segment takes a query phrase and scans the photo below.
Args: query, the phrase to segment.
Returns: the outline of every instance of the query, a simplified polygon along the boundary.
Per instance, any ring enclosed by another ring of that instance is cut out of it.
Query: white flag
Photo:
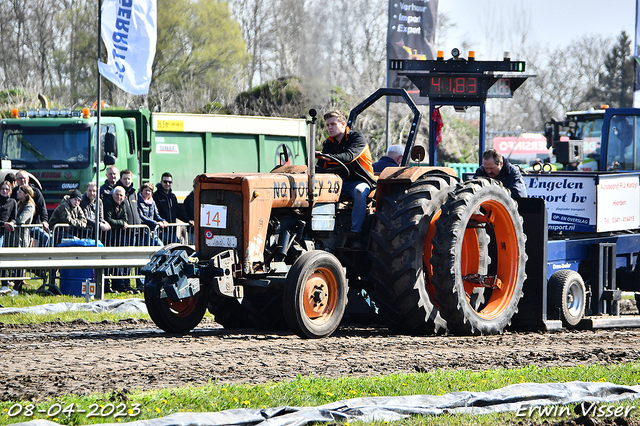
[[[108,53],[108,60],[107,65],[99,61],[99,73],[125,91],[135,95],[142,95],[147,94],[151,83],[152,65],[156,50],[157,36],[157,7],[156,0],[103,0],[102,9],[102,21],[101,36]]]

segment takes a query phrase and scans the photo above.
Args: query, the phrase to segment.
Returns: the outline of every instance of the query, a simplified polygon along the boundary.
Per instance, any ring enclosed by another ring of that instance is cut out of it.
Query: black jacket
[[[131,225],[138,225],[142,224],[141,218],[140,218],[138,210],[138,203],[137,194],[135,189],[133,185],[128,188],[124,187],[120,180],[116,184],[116,186],[122,186],[125,190],[125,198],[123,202],[125,206],[127,212],[128,222]],[[105,197],[106,199],[111,197]],[[106,209],[105,214],[106,216]]]
[[[101,199],[105,199],[105,197],[111,193],[111,191],[114,187],[109,184],[108,180],[105,180],[105,184],[101,185],[98,193]]]
[[[175,196],[170,188],[169,193],[165,193],[160,182],[156,186],[156,190],[153,194],[153,198],[156,203],[157,208],[160,216],[170,223],[176,223],[177,216],[178,212],[178,204],[176,196]]]
[[[0,195],[0,233],[4,232],[3,228],[5,222],[15,221],[16,216],[17,212],[17,202],[13,198]]]
[[[504,186],[510,190],[512,198],[516,199],[521,198],[527,198],[527,192],[525,184],[519,168],[510,164],[506,158],[503,158],[503,166],[496,179],[500,181]],[[482,165],[477,170],[474,177],[488,177],[488,176]]]
[[[184,222],[189,222],[190,220],[194,220],[195,216],[195,198],[194,191],[191,191],[185,199],[181,207],[178,211],[178,218]]]
[[[372,188],[375,187],[376,181],[373,170],[371,153],[367,142],[364,136],[360,133],[347,130],[345,137],[342,141],[337,142],[331,137],[324,141],[323,146],[322,153],[330,154],[338,160],[345,164],[351,174],[344,181],[362,181],[368,183]],[[329,163],[321,158],[318,162],[319,167],[327,168]]]
[[[398,167],[398,166],[397,162],[390,157],[388,156],[382,156],[377,162],[373,163],[373,168],[375,175],[379,175],[386,167]]]
[[[127,215],[127,211],[124,201],[118,209],[112,197],[105,197],[104,204],[105,221],[111,226],[112,230],[121,229],[123,228],[125,223],[129,224],[129,219]]]

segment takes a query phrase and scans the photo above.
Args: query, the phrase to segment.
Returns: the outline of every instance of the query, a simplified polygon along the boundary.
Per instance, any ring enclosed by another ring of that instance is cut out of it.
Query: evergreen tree
[[[605,71],[599,74],[599,87],[591,91],[587,98],[595,103],[605,103],[612,107],[631,107],[633,103],[634,61],[631,50],[631,40],[624,30],[622,31],[616,43],[606,57],[604,64]]]

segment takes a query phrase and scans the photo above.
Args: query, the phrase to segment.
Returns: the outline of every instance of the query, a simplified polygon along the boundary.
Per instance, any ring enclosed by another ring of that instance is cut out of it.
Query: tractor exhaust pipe
[[[307,120],[308,130],[308,150],[307,148],[308,156],[307,164],[308,180],[308,191],[307,191],[309,206],[312,206],[314,198],[315,178],[315,136],[317,116],[317,111],[312,108],[309,112],[310,119]]]

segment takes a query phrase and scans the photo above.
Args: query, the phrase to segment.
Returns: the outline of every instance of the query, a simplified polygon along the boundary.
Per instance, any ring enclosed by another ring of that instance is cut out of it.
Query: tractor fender
[[[384,196],[391,192],[396,186],[400,185],[409,186],[425,175],[429,174],[440,175],[444,174],[457,177],[457,172],[452,168],[446,167],[420,166],[416,167],[388,167],[383,170],[379,176],[377,183],[376,197],[376,201],[379,206],[382,201]]]

